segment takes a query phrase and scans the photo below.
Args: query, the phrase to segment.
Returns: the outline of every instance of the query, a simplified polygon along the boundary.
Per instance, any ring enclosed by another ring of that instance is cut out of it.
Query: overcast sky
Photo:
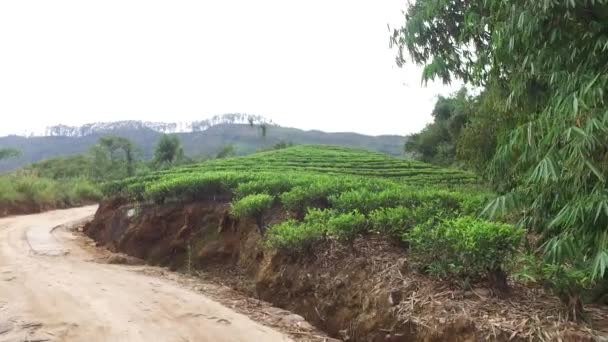
[[[0,134],[21,133],[27,130],[41,131],[45,126],[60,123],[74,125],[90,122],[134,119],[153,121],[187,121],[207,118],[216,114],[239,112],[263,115],[282,125],[308,129],[331,131],[352,131],[369,134],[405,134],[417,131],[430,121],[430,111],[437,93],[449,94],[456,89],[435,84],[422,87],[420,83],[420,68],[411,65],[399,70],[394,63],[394,52],[388,48],[388,24],[400,24],[405,0],[311,0],[307,1],[261,0],[186,1],[122,0],[91,1],[87,0],[1,0],[0,8]]]

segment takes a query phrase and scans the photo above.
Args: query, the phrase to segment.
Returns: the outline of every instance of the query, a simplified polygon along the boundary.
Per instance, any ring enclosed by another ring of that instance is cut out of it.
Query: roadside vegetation
[[[571,306],[573,316],[580,316],[581,302],[595,288],[602,288],[605,297],[608,280],[608,113],[606,109],[608,78],[608,39],[606,33],[608,14],[607,1],[521,1],[515,6],[511,1],[413,1],[404,13],[404,24],[393,31],[392,42],[397,49],[397,64],[411,62],[424,66],[422,80],[440,80],[446,83],[461,79],[474,93],[464,89],[450,97],[440,97],[433,112],[434,122],[407,141],[406,150],[419,159],[443,165],[456,165],[475,170],[492,186],[497,194],[483,213],[489,219],[510,218],[531,236],[528,253],[540,267],[526,269],[526,277],[540,283],[549,283]]]
[[[107,197],[119,196],[137,202],[158,204],[209,201],[231,202],[231,215],[238,219],[251,219],[263,236],[267,248],[279,249],[288,254],[301,255],[310,252],[314,246],[330,241],[347,244],[357,237],[369,235],[383,236],[399,243],[417,268],[427,275],[466,287],[479,282],[488,283],[500,293],[509,293],[509,281],[549,286],[568,302],[568,294],[577,283],[576,294],[586,301],[598,300],[602,295],[600,282],[594,282],[580,274],[572,272],[564,274],[563,270],[543,260],[537,236],[520,224],[518,215],[487,216],[488,205],[498,194],[481,185],[483,181],[472,172],[437,166],[420,161],[400,159],[369,151],[332,146],[303,145],[256,153],[248,156],[211,160],[106,183],[103,190]],[[281,222],[276,222],[277,211],[285,213]]]
[[[11,173],[0,176],[0,215],[32,213],[50,209],[72,207],[97,202],[103,197],[100,185],[106,182],[149,173],[153,170],[167,169],[190,161],[183,154],[183,150],[177,136],[163,135],[157,145],[154,159],[149,162],[143,161],[138,147],[126,138],[113,136],[105,136],[99,139],[98,144],[94,145],[87,154],[53,158],[36,163]],[[19,157],[19,151],[12,149],[0,149],[0,159]]]

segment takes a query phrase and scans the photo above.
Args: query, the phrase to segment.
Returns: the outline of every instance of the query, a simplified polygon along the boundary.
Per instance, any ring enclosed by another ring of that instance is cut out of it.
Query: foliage
[[[411,250],[413,259],[420,264],[431,274],[442,278],[452,276],[474,279],[487,276],[489,272],[502,270],[518,248],[524,234],[524,230],[505,224],[489,222],[466,216],[454,219],[447,219],[437,223],[426,223],[415,226],[407,236]]]
[[[291,219],[272,226],[268,231],[266,237],[266,241],[269,246],[276,248],[294,252],[298,252],[309,249],[316,243],[322,240],[325,236],[324,230],[317,226],[309,224],[303,224],[295,220]]]
[[[267,193],[276,196],[281,194],[290,190],[295,186],[303,185],[305,180],[301,178],[297,179],[292,179],[285,175],[276,175],[273,177],[260,177],[260,178],[239,184],[235,190],[237,199],[253,194],[260,193]]]
[[[272,145],[263,147],[258,149],[257,152],[263,152],[277,150],[288,148],[296,145],[292,142],[282,140]]]
[[[299,213],[311,207],[324,207],[328,206],[328,198],[332,195],[340,192],[354,185],[354,183],[347,180],[341,180],[329,178],[319,178],[314,182],[305,186],[297,186],[287,192],[283,193],[280,197],[281,201],[286,209]]]
[[[364,232],[367,224],[365,216],[355,211],[347,213],[338,213],[330,209],[323,209],[313,208],[308,210],[307,214],[301,222],[294,220],[288,220],[278,224],[271,226],[268,232],[267,241],[272,247],[296,251],[300,251],[305,250],[311,247],[316,243],[326,238],[345,239],[352,239],[358,234]]]
[[[131,141],[123,137],[115,136],[104,136],[99,139],[98,144],[91,148],[91,153],[95,167],[92,176],[96,179],[115,179],[135,176],[135,169],[137,158],[137,148]]]
[[[352,190],[331,196],[329,199],[332,206],[338,210],[344,212],[355,210],[359,210],[365,213],[383,207],[389,207],[393,205],[402,205],[402,202],[407,202],[405,194],[401,189],[395,187],[378,192],[372,190],[362,189]]]
[[[232,204],[231,209],[231,213],[235,218],[253,217],[260,220],[263,214],[272,207],[274,201],[274,197],[267,194],[259,193],[261,194],[254,194],[244,197]]]
[[[99,200],[103,194],[88,180],[79,178],[75,179],[66,179],[59,181],[47,178],[42,178],[27,172],[0,176],[0,206],[4,207],[8,206],[30,208],[38,209],[79,205]]]
[[[390,158],[372,152],[325,146],[298,146],[242,157],[217,160],[160,171],[107,184],[104,190],[107,196],[124,196],[135,200],[152,202],[214,200],[232,203],[231,214],[236,217],[254,217],[267,245],[296,253],[307,250],[316,244],[326,240],[349,241],[360,235],[379,233],[402,240],[413,246],[412,257],[418,256],[434,270],[461,277],[479,276],[484,267],[498,267],[514,253],[515,237],[521,237],[521,231],[510,226],[468,218],[459,220],[458,216],[479,214],[491,193],[460,184],[464,172],[434,167],[424,163]],[[268,226],[263,223],[269,209],[276,205],[293,215],[291,219]],[[454,258],[458,263],[451,262],[449,267],[431,260],[428,247],[439,248],[440,243],[450,243],[443,259]],[[386,172],[383,178],[380,174],[367,175],[371,165]],[[426,227],[426,232],[444,240],[422,238],[420,227]],[[449,188],[436,181],[439,176],[456,184]],[[456,244],[459,239],[468,243]],[[416,182],[409,181],[416,176]]]
[[[162,134],[154,152],[154,163],[159,167],[171,165],[180,161],[184,158],[184,153],[178,136],[174,135]]]
[[[236,154],[236,150],[234,145],[232,144],[229,144],[225,145],[220,149],[216,155],[216,159],[220,159],[229,157],[237,155]]]
[[[365,216],[357,211],[355,209],[354,211],[345,213],[340,213],[329,218],[326,228],[328,235],[338,239],[352,239],[358,235],[366,231],[367,225],[367,221]]]
[[[16,157],[20,155],[21,154],[19,150],[14,149],[10,148],[0,148],[0,160]]]
[[[236,144],[239,155],[251,154],[267,146],[283,141],[288,141],[298,145],[307,144],[334,144],[343,146],[364,148],[397,156],[403,156],[403,136],[369,136],[353,133],[327,133],[313,130],[308,131],[292,128],[269,125],[266,138],[261,137],[258,131],[242,121],[247,119],[247,115],[230,115],[194,123],[191,128],[192,132],[172,133],[179,126],[169,123],[157,123],[130,121],[88,124],[84,126],[71,128],[64,132],[56,132],[59,136],[42,136],[26,137],[16,136],[0,137],[0,146],[18,148],[22,153],[21,157],[3,160],[0,164],[0,172],[10,171],[46,159],[62,156],[87,153],[96,142],[96,138],[102,135],[119,135],[132,141],[140,150],[141,160],[153,161],[155,147],[162,133],[171,133],[178,136],[183,147],[185,156],[197,160],[214,158],[222,146],[229,144]],[[189,126],[184,129],[189,130]]]
[[[453,163],[455,159],[457,142],[463,129],[470,119],[471,113],[474,107],[474,98],[468,95],[466,88],[463,88],[452,96],[448,97],[439,96],[432,113],[434,122],[426,126],[420,133],[416,133],[409,136],[405,144],[405,151],[415,154],[413,155],[423,161],[443,165],[449,165]]]
[[[190,165],[109,183],[103,188],[107,195],[118,195],[161,202],[168,200],[182,200],[187,201],[205,198],[241,198],[254,194],[263,193],[277,197],[286,209],[303,214],[310,207],[333,207],[343,213],[359,210],[363,215],[375,209],[401,205],[412,206],[427,201],[447,210],[473,212],[479,209],[487,195],[479,192],[450,191],[445,189],[438,189],[432,185],[441,184],[440,178],[461,184],[463,177],[469,177],[467,173],[432,167],[426,164],[387,157],[371,152],[331,147],[298,146],[290,148],[243,157],[209,161],[196,165]],[[383,178],[380,171],[375,177],[362,177],[360,170],[372,164],[385,171]],[[426,188],[422,189],[408,184],[425,184]],[[417,180],[410,183],[407,173]],[[342,160],[338,167],[331,160]],[[295,169],[288,166],[298,164]],[[465,178],[465,185],[470,179]]]
[[[87,155],[74,155],[76,156],[59,157],[46,160],[30,165],[25,169],[43,178],[48,178],[57,180],[61,179],[80,178],[90,178],[96,165],[94,165],[91,157]]]
[[[0,207],[21,212],[51,208],[75,206],[96,201],[102,197],[101,191],[88,177],[93,166],[88,156],[71,156],[69,157],[55,158],[38,163],[13,173],[0,176]]]
[[[391,208],[391,207],[376,209],[369,214],[369,223],[373,231],[387,234],[390,236],[405,238],[404,234],[408,232],[413,227],[418,224],[424,223],[438,213],[430,206],[424,205],[411,208],[400,206]]]
[[[608,0],[541,1],[525,0],[516,5],[507,1],[447,1],[427,0],[412,2],[406,13],[406,24],[393,34],[393,42],[400,47],[398,61],[404,63],[406,48],[414,62],[425,65],[423,79],[439,78],[448,82],[457,77],[499,95],[492,102],[498,120],[513,128],[506,134],[497,133],[497,150],[490,167],[490,176],[498,190],[505,193],[488,206],[488,214],[520,213],[522,225],[540,232],[548,261],[557,269],[575,266],[583,273],[589,272],[594,280],[605,277],[608,267],[608,193],[606,186],[608,171],[608,112],[606,108],[608,80],[608,37],[606,31],[608,20]]]

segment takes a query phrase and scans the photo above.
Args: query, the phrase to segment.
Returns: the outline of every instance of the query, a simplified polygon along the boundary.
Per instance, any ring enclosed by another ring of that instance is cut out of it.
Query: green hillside
[[[253,153],[260,149],[272,146],[279,142],[291,142],[295,144],[327,144],[369,149],[397,156],[402,155],[405,138],[401,136],[370,136],[354,133],[329,133],[318,131],[306,131],[298,129],[276,126],[269,126],[266,132],[266,136],[262,136],[259,128],[244,124],[221,123],[208,128],[203,131],[176,133],[182,145],[187,156],[195,158],[202,158],[214,156],[227,145],[233,145],[237,155],[244,155]],[[115,135],[129,139],[137,146],[141,156],[145,161],[152,158],[154,148],[160,139],[161,133],[134,121],[118,125],[118,123],[102,130],[93,130],[85,135],[67,136],[24,137],[18,136],[0,137],[0,147],[9,147],[17,149],[22,153],[19,157],[0,161],[0,172],[13,170],[32,163],[55,157],[86,153],[103,135]]]
[[[457,184],[466,184],[476,181],[475,176],[470,173],[455,169],[448,169],[421,162],[396,158],[380,153],[359,149],[355,149],[336,146],[303,145],[281,150],[258,153],[242,157],[211,161],[203,164],[189,166],[178,171],[170,172],[211,171],[267,171],[272,172],[277,170],[288,171],[301,171],[335,175],[349,175],[368,176],[397,179],[410,184],[442,183]]]
[[[359,149],[355,149],[336,146],[310,145],[302,145],[279,150],[257,153],[246,156],[214,160],[164,171],[156,172],[142,177],[129,179],[112,183],[108,187],[110,192],[123,191],[128,188],[144,190],[146,186],[151,186],[160,182],[177,182],[181,179],[203,177],[210,175],[229,174],[240,175],[246,178],[252,177],[256,174],[282,177],[289,174],[297,174],[300,179],[303,175],[314,176],[340,176],[342,180],[350,176],[368,177],[391,180],[403,185],[449,185],[454,186],[472,184],[476,182],[476,178],[474,174],[460,170],[443,168],[421,162],[396,158],[380,153]],[[144,195],[139,192],[135,195]]]
[[[438,168],[424,163],[402,160],[374,152],[333,146],[297,146],[280,150],[258,153],[248,156],[212,161],[154,173],[107,184],[104,189],[106,196],[118,196],[134,202],[162,204],[167,203],[187,203],[201,201],[230,202],[232,217],[254,219],[268,246],[292,252],[301,251],[321,241],[351,239],[357,236],[373,233],[404,240],[416,252],[412,257],[429,266],[429,273],[439,276],[449,274],[465,278],[483,278],[488,270],[499,271],[519,243],[523,232],[508,225],[476,219],[491,194],[468,185],[475,184],[475,176],[462,171]],[[265,224],[269,214],[277,210],[284,211],[283,222],[270,225]],[[442,260],[434,260],[433,255],[444,253]]]

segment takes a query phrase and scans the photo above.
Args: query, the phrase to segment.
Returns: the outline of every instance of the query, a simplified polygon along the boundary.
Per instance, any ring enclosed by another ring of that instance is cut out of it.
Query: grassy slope
[[[34,174],[26,172],[19,172],[0,176],[0,216],[19,214],[28,214],[47,210],[77,206],[95,202],[101,198],[101,193],[97,186],[83,178],[77,178],[58,180],[40,177]]]
[[[15,214],[27,214],[52,209],[77,206],[98,201],[102,196],[98,184],[94,184],[90,179],[89,174],[91,167],[91,160],[85,156],[75,156],[71,157],[57,158],[37,163],[15,172],[8,174],[0,175],[0,216]]]

